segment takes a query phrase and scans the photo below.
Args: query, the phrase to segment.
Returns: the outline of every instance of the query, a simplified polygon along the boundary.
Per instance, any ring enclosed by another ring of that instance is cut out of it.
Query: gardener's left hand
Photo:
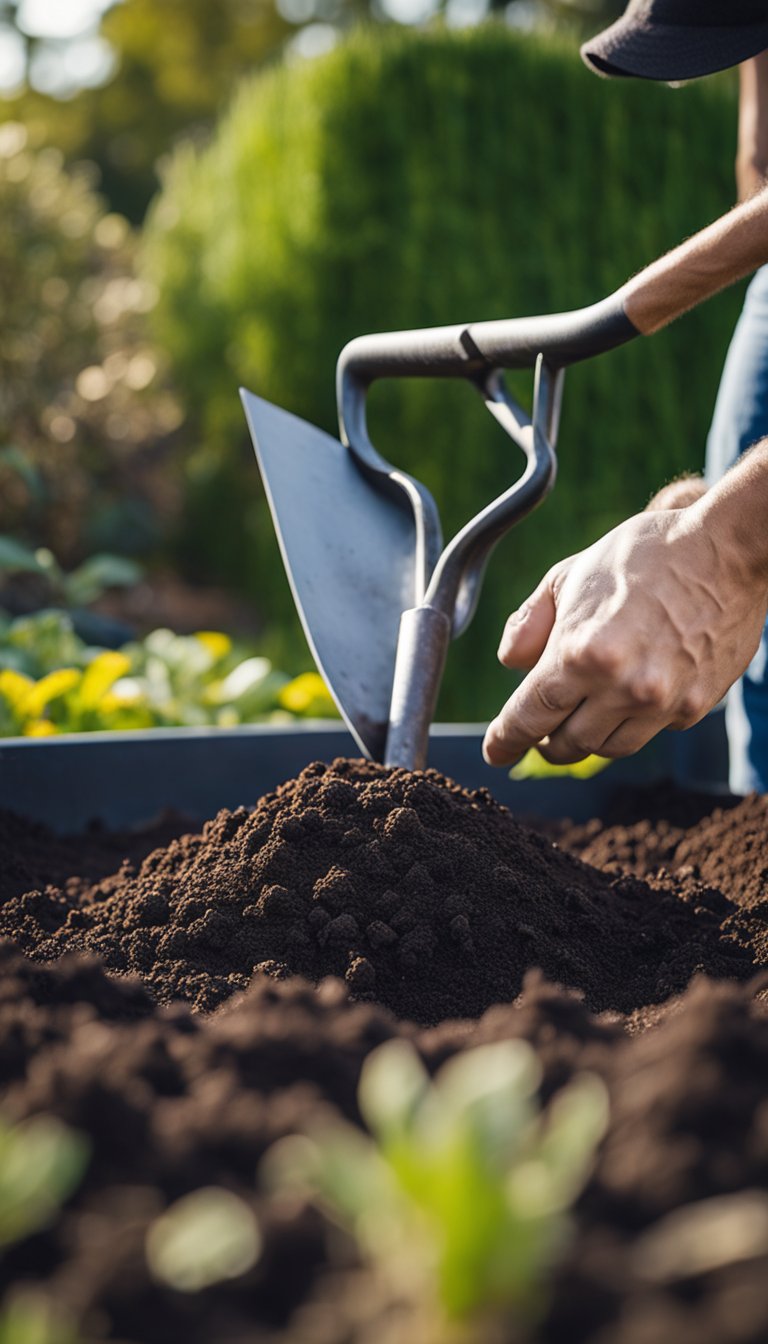
[[[511,764],[534,745],[550,763],[570,764],[591,754],[617,758],[635,752],[664,727],[684,729],[701,719],[748,666],[758,646],[768,603],[765,556],[754,554],[744,539],[744,520],[766,479],[765,462],[731,474],[727,489],[720,486],[689,507],[647,512],[630,518],[586,550],[555,565],[529,599],[507,620],[498,655],[505,667],[532,669],[488,728],[483,750],[490,765]]]

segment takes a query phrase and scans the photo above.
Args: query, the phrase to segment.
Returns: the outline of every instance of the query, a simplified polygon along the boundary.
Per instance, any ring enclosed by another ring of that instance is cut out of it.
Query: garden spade
[[[621,292],[589,308],[564,314],[365,336],[351,341],[342,352],[336,369],[340,440],[243,389],[241,395],[285,565],[303,627],[319,669],[361,750],[374,760],[415,769],[426,765],[428,738],[449,643],[466,628],[474,612],[488,556],[500,537],[541,502],[555,481],[555,451],[564,368],[621,344],[639,334],[624,312]],[[524,455],[521,473],[513,485],[488,505],[443,548],[438,509],[426,487],[379,456],[367,433],[365,402],[374,379],[400,376],[463,377],[476,387],[487,407]],[[529,417],[505,388],[503,369],[534,368],[533,409]]]

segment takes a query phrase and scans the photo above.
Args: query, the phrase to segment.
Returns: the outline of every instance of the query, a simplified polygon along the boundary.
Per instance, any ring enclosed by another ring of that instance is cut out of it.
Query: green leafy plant
[[[181,1292],[196,1292],[215,1283],[241,1276],[255,1264],[261,1251],[262,1240],[255,1214],[243,1200],[224,1188],[211,1186],[199,1189],[179,1199],[152,1223],[146,1238],[146,1257],[151,1272],[158,1281]]]
[[[22,544],[12,537],[0,535],[0,574],[32,574],[45,582],[48,603],[68,607],[84,607],[95,601],[109,589],[131,587],[141,580],[142,568],[130,558],[106,553],[93,555],[70,572],[65,572],[51,551],[44,547],[35,550]]]
[[[267,658],[250,655],[222,632],[206,631],[184,637],[162,628],[115,651],[86,645],[75,632],[70,616],[65,611],[49,610],[13,620],[0,616],[0,736],[50,736],[58,733],[138,729],[175,726],[230,727],[261,721],[289,721],[299,717],[335,717],[335,706],[320,676],[306,672],[293,679],[273,667]]]
[[[26,616],[13,618],[0,611],[0,668],[9,668],[36,679],[61,668],[83,666],[89,655],[88,647],[75,631],[72,617],[62,610],[48,609]]]
[[[590,1075],[577,1076],[541,1113],[535,1096],[542,1072],[535,1053],[526,1042],[501,1042],[461,1053],[444,1065],[432,1083],[413,1048],[405,1041],[391,1041],[368,1057],[360,1081],[359,1105],[372,1137],[339,1122],[282,1140],[264,1158],[265,1181],[274,1189],[303,1191],[353,1234],[367,1258],[390,1280],[394,1292],[418,1305],[421,1319],[430,1323],[422,1344],[495,1338],[492,1322],[508,1319],[520,1325],[533,1321],[545,1298],[547,1276],[564,1247],[569,1231],[569,1209],[583,1185],[607,1121],[604,1085]]]

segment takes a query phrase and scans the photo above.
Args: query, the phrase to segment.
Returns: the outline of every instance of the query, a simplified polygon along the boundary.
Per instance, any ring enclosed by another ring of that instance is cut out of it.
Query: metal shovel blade
[[[286,570],[305,633],[318,666],[350,730],[364,753],[376,760],[383,761],[401,612],[414,604],[416,535],[415,519],[406,502],[385,496],[359,469],[351,452],[341,442],[314,426],[242,389],[241,394]]]

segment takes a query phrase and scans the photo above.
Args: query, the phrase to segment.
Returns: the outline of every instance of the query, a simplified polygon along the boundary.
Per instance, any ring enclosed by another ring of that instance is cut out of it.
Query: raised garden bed
[[[111,791],[96,741],[90,768],[80,763],[84,794],[51,815],[72,765],[57,742],[46,745],[50,789],[39,790],[32,820],[2,817],[0,1037],[4,1113],[16,1120],[47,1111],[88,1136],[92,1150],[84,1177],[53,1224],[15,1242],[2,1259],[2,1286],[43,1279],[60,1312],[76,1321],[80,1340],[151,1344],[361,1344],[398,1338],[405,1344],[433,1344],[394,1328],[356,1266],[351,1243],[340,1241],[314,1209],[296,1200],[274,1201],[257,1182],[258,1161],[271,1143],[329,1107],[359,1125],[357,1087],[364,1060],[376,1046],[395,1037],[411,1040],[430,1070],[478,1043],[524,1038],[542,1058],[544,1101],[584,1068],[604,1079],[610,1098],[609,1128],[575,1212],[575,1234],[562,1254],[532,1339],[547,1344],[761,1344],[768,1338],[768,1237],[760,1220],[768,1174],[768,1022],[765,1005],[768,803],[622,784],[622,767],[582,786],[578,822],[543,820],[536,831],[522,824],[486,792],[468,793],[438,776],[391,772],[349,760],[313,765],[258,801],[274,778],[243,793],[243,775],[217,773],[213,748],[207,784],[256,806],[226,810],[198,829],[168,814],[140,833],[124,829],[143,809],[130,765]],[[254,1267],[231,1281],[190,1295],[159,1285],[148,1272],[146,1229],[172,1200],[210,1184],[239,1194],[259,1215],[265,1247]],[[124,834],[98,829],[74,841],[43,828],[90,804],[101,779],[101,815]],[[18,783],[32,770],[30,748],[7,745],[0,762]],[[190,755],[178,775],[177,800],[201,785],[189,777]],[[702,1201],[698,1236],[691,1233],[689,1205]],[[158,769],[149,790],[153,804],[162,790]],[[293,740],[296,756],[319,740]],[[684,1209],[688,1224],[667,1221]]]

